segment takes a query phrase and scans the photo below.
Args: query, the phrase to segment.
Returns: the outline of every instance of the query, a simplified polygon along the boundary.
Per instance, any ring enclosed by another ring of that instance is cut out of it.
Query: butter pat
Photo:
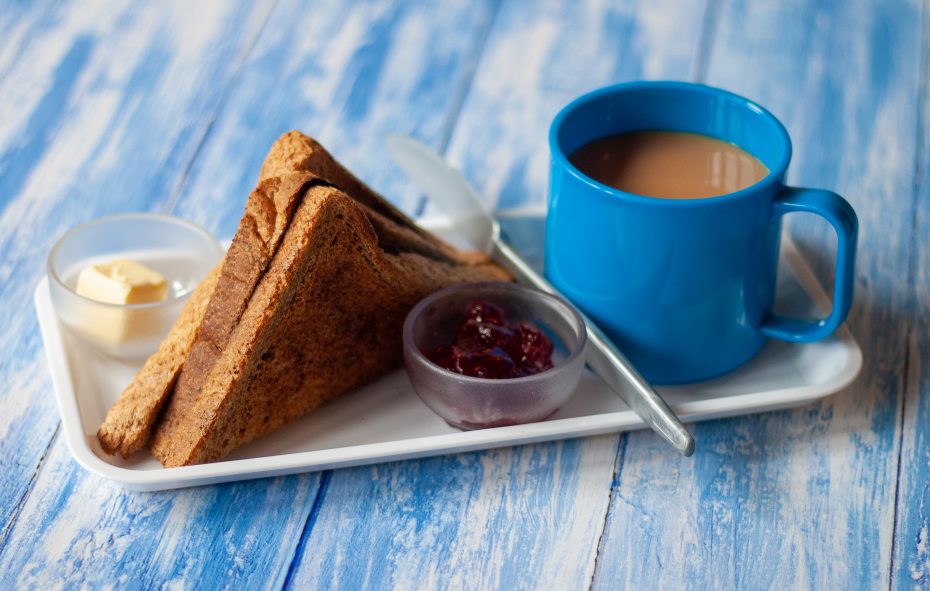
[[[166,279],[159,273],[139,263],[126,259],[121,259],[107,263],[92,265],[82,270],[78,277],[76,292],[80,295],[98,302],[110,304],[139,304],[159,302],[167,299],[168,287]],[[78,329],[88,337],[108,347],[121,347],[141,339],[157,337],[163,330],[163,315],[160,309],[144,308],[140,309],[88,304],[82,307]]]
[[[79,275],[76,290],[79,295],[104,303],[117,304],[139,304],[163,301],[167,298],[167,282],[161,274],[139,263],[125,258],[108,263],[92,265],[82,270]]]

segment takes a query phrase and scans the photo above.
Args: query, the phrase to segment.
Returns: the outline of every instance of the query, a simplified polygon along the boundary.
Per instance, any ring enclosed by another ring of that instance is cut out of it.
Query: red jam
[[[428,359],[445,369],[468,376],[495,379],[503,379],[521,377],[539,373],[553,367],[552,358],[553,344],[546,334],[531,323],[509,323],[503,310],[496,305],[477,299],[468,305],[465,311],[465,318],[459,327],[452,344],[438,346],[424,353]]]

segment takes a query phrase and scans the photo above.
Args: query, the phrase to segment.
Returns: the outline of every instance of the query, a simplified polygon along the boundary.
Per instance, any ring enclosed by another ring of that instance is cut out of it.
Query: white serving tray
[[[544,422],[463,432],[446,424],[418,399],[402,369],[366,387],[327,404],[312,413],[235,451],[224,462],[166,469],[147,454],[140,453],[128,460],[106,455],[94,436],[108,409],[139,367],[107,358],[87,348],[58,322],[52,307],[47,279],[40,281],[34,297],[66,440],[75,460],[91,472],[135,490],[160,490],[345,467],[645,428],[644,423],[594,375],[587,371],[574,396],[559,412]],[[659,391],[684,421],[690,422],[798,406],[842,389],[854,379],[862,365],[862,352],[844,325],[828,340],[800,345],[771,341],[752,362],[721,378],[689,386],[659,387]],[[814,317],[829,307],[829,300],[792,243],[784,239],[778,287],[779,301],[790,302],[792,314]],[[542,261],[542,218],[538,211],[503,215],[502,224],[512,243],[533,263]],[[440,221],[420,221],[441,235],[450,232]]]

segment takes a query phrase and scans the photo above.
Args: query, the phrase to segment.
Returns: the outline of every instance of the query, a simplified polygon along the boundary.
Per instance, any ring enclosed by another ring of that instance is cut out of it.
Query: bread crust
[[[454,282],[509,280],[509,276],[480,253],[461,253],[420,228],[344,169],[317,142],[298,132],[288,132],[272,148],[205,305],[200,299],[195,331],[175,330],[192,341],[179,348],[166,342],[145,366],[157,358],[174,373],[142,370],[117,403],[123,416],[157,405],[139,405],[134,401],[157,399],[161,414],[144,411],[140,425],[151,433],[151,453],[166,467],[216,461],[232,450],[396,368],[402,362],[401,326],[408,310],[423,297]],[[100,428],[108,442],[104,449],[136,449],[148,437],[135,438],[133,446],[112,445],[120,440],[122,423],[113,420]]]
[[[104,421],[97,431],[97,438],[103,450],[110,455],[118,454],[125,458],[148,445],[155,421],[172,391],[178,375],[194,342],[219,276],[219,264],[207,276],[194,291],[157,352],[150,357],[117,401],[109,410]]]

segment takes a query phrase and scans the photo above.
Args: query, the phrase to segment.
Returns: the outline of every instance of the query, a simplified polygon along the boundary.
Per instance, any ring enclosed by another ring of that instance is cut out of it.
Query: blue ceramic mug
[[[659,384],[687,383],[715,377],[738,367],[755,356],[769,338],[805,343],[827,337],[845,320],[852,301],[858,220],[850,204],[838,195],[824,190],[786,187],[784,181],[791,154],[791,142],[783,125],[764,108],[735,94],[702,85],[677,82],[634,82],[598,89],[575,100],[559,111],[550,128],[551,168],[544,271],[552,283],[594,319],[649,381]],[[604,136],[639,130],[689,131],[729,142],[757,157],[771,172],[754,186],[721,196],[693,199],[668,199],[631,194],[594,181],[571,164],[568,157],[577,149]],[[782,215],[792,212],[811,212],[826,218],[838,236],[833,309],[827,318],[812,322],[772,314]]]

